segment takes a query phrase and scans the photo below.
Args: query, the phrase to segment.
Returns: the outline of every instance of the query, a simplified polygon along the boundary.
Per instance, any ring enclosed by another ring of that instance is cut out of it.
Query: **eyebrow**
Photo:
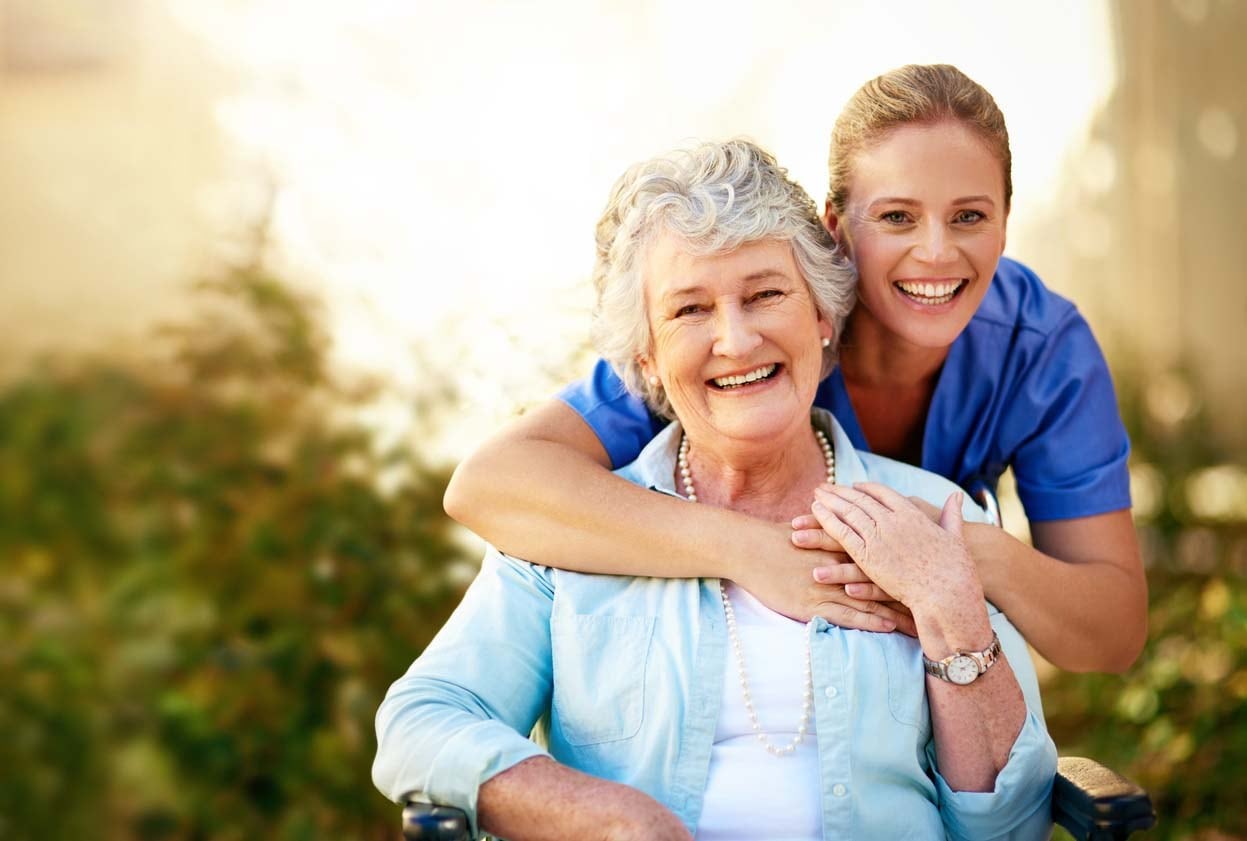
[[[880,205],[891,204],[897,204],[905,206],[917,206],[921,203],[914,199],[905,197],[882,197],[873,201],[868,205],[868,209],[872,209]],[[978,203],[986,203],[995,207],[995,202],[989,195],[981,194],[959,197],[950,203],[955,206]]]
[[[770,278],[777,277],[786,280],[792,280],[787,274],[778,269],[766,268],[748,274],[742,280],[747,283],[751,283]],[[698,284],[677,288],[669,291],[663,295],[661,300],[666,301],[676,299],[704,291],[705,286]]]

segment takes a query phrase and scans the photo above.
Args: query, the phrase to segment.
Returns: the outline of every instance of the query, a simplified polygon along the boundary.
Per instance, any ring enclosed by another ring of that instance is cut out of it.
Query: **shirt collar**
[[[630,482],[659,492],[680,496],[675,487],[675,466],[682,428],[678,422],[673,422],[666,427],[642,450],[637,459],[614,472]],[[836,419],[827,411],[818,407],[811,409],[811,419],[814,425],[829,435],[836,456],[836,484],[850,485],[867,479],[864,465],[847,434]]]

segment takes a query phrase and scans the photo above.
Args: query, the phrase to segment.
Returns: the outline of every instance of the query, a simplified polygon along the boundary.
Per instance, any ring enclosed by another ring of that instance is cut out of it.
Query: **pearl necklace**
[[[813,692],[809,630],[808,623],[805,639],[804,679],[802,713],[795,735],[789,744],[781,747],[772,742],[769,735],[762,729],[754,706],[738,632],[735,612],[724,583],[720,580],[720,594],[723,605],[728,632],[734,655],[744,704],[757,739],[772,756],[781,757],[792,755],[807,733],[813,705]],[[686,435],[682,435],[677,458],[677,464],[686,497],[693,502],[698,502],[688,461],[689,443]],[[827,466],[828,482],[835,483],[835,455],[831,445],[823,432],[815,427],[814,432]]]

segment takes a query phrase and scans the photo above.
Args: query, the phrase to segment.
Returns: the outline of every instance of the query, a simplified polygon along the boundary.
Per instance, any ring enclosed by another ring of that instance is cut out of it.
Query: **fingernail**
[[[812,571],[814,580],[819,583],[826,583],[827,576],[822,568],[816,568]]]
[[[847,584],[845,587],[845,591],[848,595],[856,597],[861,596],[865,594],[865,585],[861,584]]]

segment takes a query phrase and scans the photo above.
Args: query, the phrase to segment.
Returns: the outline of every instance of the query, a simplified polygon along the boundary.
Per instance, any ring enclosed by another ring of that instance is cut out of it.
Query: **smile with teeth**
[[[725,389],[737,388],[741,386],[771,377],[775,372],[778,366],[773,363],[758,368],[745,374],[714,378],[712,382],[720,388]]]
[[[950,301],[965,283],[965,280],[934,282],[897,281],[894,285],[898,288],[908,297],[923,304],[936,305]]]

